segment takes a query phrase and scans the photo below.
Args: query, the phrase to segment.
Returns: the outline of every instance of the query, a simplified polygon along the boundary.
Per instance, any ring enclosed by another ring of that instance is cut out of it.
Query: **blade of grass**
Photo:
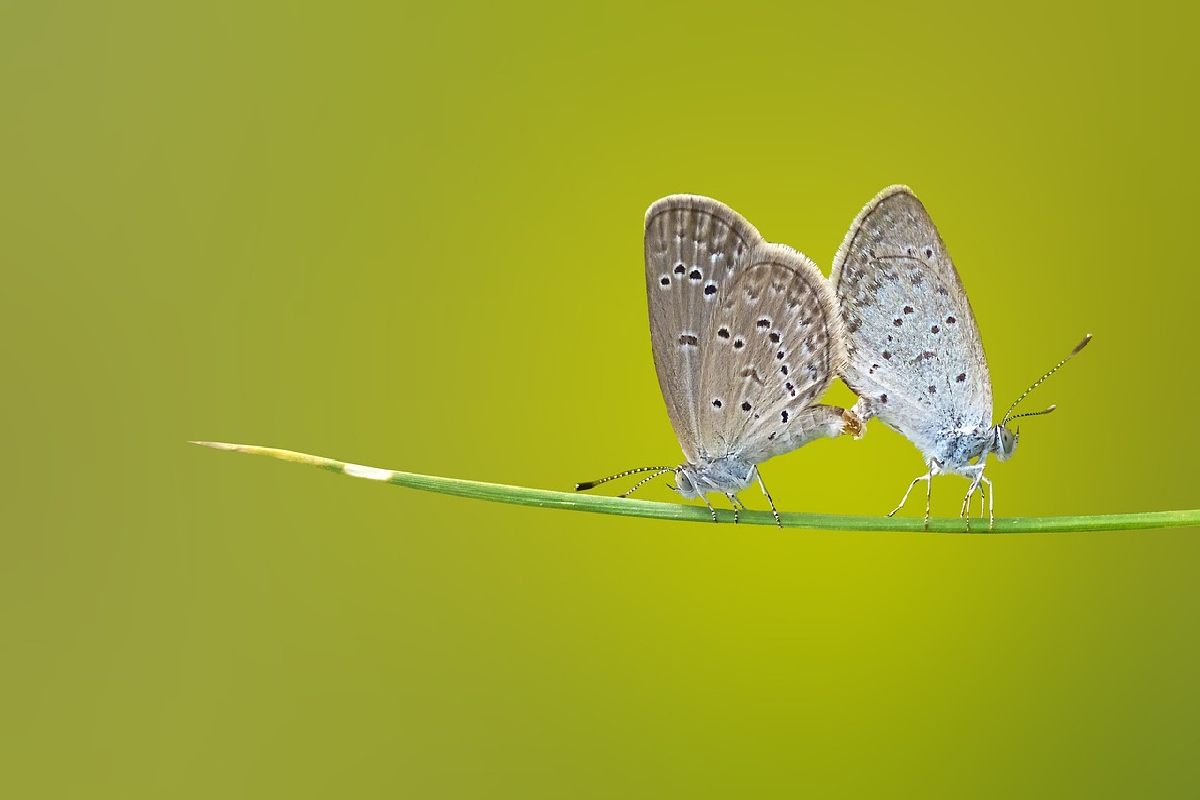
[[[419,490],[503,503],[635,517],[711,523],[711,517],[704,506],[678,504],[546,490],[389,470],[347,463],[324,457],[262,446],[198,441],[193,443],[211,448],[264,456],[284,461],[312,466],[353,477],[384,482]],[[993,533],[1036,533],[1155,529],[1200,525],[1200,509],[1100,515],[1010,518],[996,518]],[[902,532],[922,532],[922,520],[918,517],[878,517],[796,512],[782,512],[783,527],[861,532],[881,531]],[[961,519],[934,518],[930,520],[930,532],[965,533],[965,525]],[[743,511],[740,516],[741,524],[775,525],[772,515],[765,511]],[[732,512],[718,512],[723,521],[732,522]],[[974,532],[987,531],[986,525],[975,524]]]

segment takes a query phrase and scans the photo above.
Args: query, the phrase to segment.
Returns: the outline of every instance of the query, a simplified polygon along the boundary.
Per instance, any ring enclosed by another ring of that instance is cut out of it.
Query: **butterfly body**
[[[731,453],[687,463],[676,468],[676,488],[684,498],[694,498],[710,493],[735,494],[749,487],[757,478],[757,465],[776,455],[796,449],[819,438],[835,437],[845,433],[858,436],[862,430],[861,421],[852,413],[835,406],[818,405],[803,410],[789,420],[789,427],[782,438],[773,430],[763,447],[742,451],[742,455]]]
[[[948,474],[973,475],[978,461],[994,451],[999,455],[1003,452],[998,443],[1011,435],[1004,426],[994,426],[989,423],[951,427],[934,426],[901,428],[883,419],[884,424],[905,436],[917,447],[926,462],[933,461],[939,473]],[[877,415],[872,404],[860,398],[852,410],[858,416],[865,421]],[[1008,454],[1001,456],[1002,461]]]
[[[985,453],[994,437],[990,429],[975,428],[967,430],[940,431],[936,439],[931,442],[918,446],[922,453],[927,459],[935,461],[940,471],[952,474],[965,474]]]
[[[697,464],[688,463],[675,467],[675,487],[681,496],[688,499],[698,498],[711,493],[736,494],[749,487],[754,481],[756,474],[756,465],[748,461],[732,456],[726,456],[710,460],[704,460]]]

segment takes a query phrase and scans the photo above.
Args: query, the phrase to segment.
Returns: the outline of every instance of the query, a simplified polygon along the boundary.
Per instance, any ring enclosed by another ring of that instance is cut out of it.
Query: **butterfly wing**
[[[709,329],[720,292],[748,260],[752,251],[763,241],[757,230],[738,214],[720,202],[700,196],[672,195],[655,202],[647,211],[645,227],[645,259],[650,329],[656,372],[672,426],[689,463],[702,457],[698,401],[703,350],[701,339]]]
[[[828,387],[842,362],[841,326],[833,293],[814,263],[786,245],[763,243],[755,249],[749,260],[718,295],[717,311],[699,344],[703,362],[700,384],[700,446],[710,458],[732,455],[754,463],[795,448],[816,437],[841,432],[841,409],[814,411],[813,405]]]
[[[836,293],[845,334],[847,361],[841,373],[844,380],[886,424],[900,431],[928,455],[940,430],[989,425],[992,411],[991,383],[979,331],[962,283],[944,244],[926,209],[906,186],[892,186],[880,193],[857,216],[836,256],[830,281]]]

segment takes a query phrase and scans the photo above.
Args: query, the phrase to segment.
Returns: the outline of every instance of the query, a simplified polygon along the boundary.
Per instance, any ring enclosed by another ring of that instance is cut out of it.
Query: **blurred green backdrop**
[[[553,4],[37,3],[0,4],[0,237],[7,458],[0,580],[0,792],[9,797],[487,797],[1192,795],[1197,791],[1198,531],[1007,537],[834,534],[646,522],[470,503],[187,446],[185,439],[211,438],[288,447],[378,466],[548,487],[678,456],[651,367],[641,273],[641,215],[658,195],[711,193],[827,268],[852,216],[884,184],[908,182],[927,203],[954,254],[983,329],[1000,406],[1092,330],[1094,346],[1037,394],[1060,412],[1026,424],[1018,457],[992,469],[1001,515],[1111,512],[1196,506],[1194,187],[1198,178],[1195,15],[1155,1],[1087,11],[1070,5],[609,3],[584,9]],[[883,514],[922,467],[910,444],[875,424],[864,441],[822,441],[763,469],[781,508]],[[945,477],[934,486],[938,512],[953,513],[965,482]]]

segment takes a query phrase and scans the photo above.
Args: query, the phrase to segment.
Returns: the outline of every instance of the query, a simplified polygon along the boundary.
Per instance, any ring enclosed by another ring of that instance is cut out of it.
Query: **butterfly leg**
[[[971,478],[971,484],[963,500],[962,506],[960,510],[960,518],[965,518],[966,526],[966,530],[970,532],[970,502],[976,491],[980,489],[981,483],[984,479],[983,474],[983,464],[978,464],[973,467],[974,474]]]
[[[738,524],[739,520],[739,509],[744,508],[744,504],[740,501],[734,493],[726,493],[726,495],[732,505],[733,509],[734,524]]]
[[[780,516],[776,508],[772,498],[756,466],[755,468],[755,475],[764,494],[768,501],[775,519],[777,526],[783,528]]]
[[[924,530],[928,531],[931,511],[931,496],[933,467],[931,462],[930,471],[927,476],[927,492],[923,525]]]
[[[700,498],[704,503],[708,509],[714,523],[718,522],[717,514],[714,508],[708,500],[705,494],[699,494]]]
[[[989,530],[994,529],[994,488],[991,481],[985,477],[980,476],[983,483],[987,488],[986,492],[988,500],[988,508]],[[981,501],[982,504],[982,496]]]
[[[978,486],[978,474],[969,476],[971,481],[970,485],[964,497],[960,510],[960,518],[967,517],[969,527],[969,504]]]
[[[927,487],[927,500],[925,524],[927,529],[928,523],[929,509],[931,490],[931,479],[933,472],[933,467],[931,461],[929,472],[925,474],[920,475],[911,482],[900,502],[888,515],[890,517],[895,516],[905,505],[913,489],[920,481],[925,481],[929,484]]]

